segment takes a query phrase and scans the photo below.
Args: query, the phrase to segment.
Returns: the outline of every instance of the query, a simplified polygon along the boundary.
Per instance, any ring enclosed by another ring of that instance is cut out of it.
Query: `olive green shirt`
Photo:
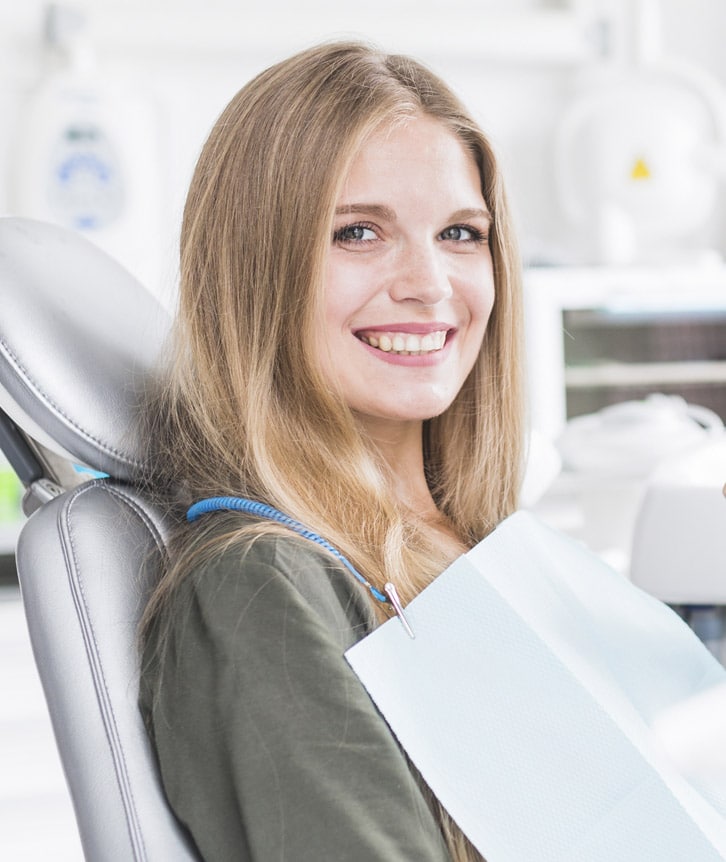
[[[265,536],[246,546],[231,546],[212,562],[195,570],[179,585],[171,601],[172,629],[161,659],[156,655],[154,630],[147,642],[140,701],[159,760],[164,788],[175,814],[188,829],[205,862],[447,862],[450,857],[416,780],[389,729],[342,654],[375,626],[367,592],[329,555],[307,539]]]

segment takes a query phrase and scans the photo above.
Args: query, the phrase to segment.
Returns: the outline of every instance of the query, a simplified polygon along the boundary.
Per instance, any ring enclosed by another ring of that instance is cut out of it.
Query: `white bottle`
[[[156,108],[146,94],[101,75],[85,35],[83,17],[66,6],[48,6],[45,33],[47,69],[23,107],[12,143],[9,177],[9,210],[14,214],[50,221],[81,232],[120,261],[153,291],[157,289],[160,268],[161,200],[162,188],[159,149],[159,120]]]

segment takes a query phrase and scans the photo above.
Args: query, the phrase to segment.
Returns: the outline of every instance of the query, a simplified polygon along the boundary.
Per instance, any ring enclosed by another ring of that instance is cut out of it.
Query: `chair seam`
[[[0,337],[0,350],[19,374],[21,383],[39,395],[42,401],[48,405],[64,420],[86,440],[96,445],[107,455],[113,456],[123,463],[130,467],[139,468],[141,463],[93,435],[68,416],[59,406],[35,380],[4,338]]]
[[[131,822],[126,821],[132,845],[141,861],[148,858],[133,791],[129,777],[125,751],[118,734],[115,714],[103,671],[95,632],[89,616],[83,581],[77,556],[74,530],[70,523],[71,510],[80,497],[103,482],[90,482],[77,490],[66,503],[61,531],[67,535],[71,558],[68,567],[69,581],[82,628],[84,640],[91,649],[91,659],[90,664],[94,686],[102,712],[104,728],[114,764],[118,786],[124,803],[124,808],[132,817]],[[104,485],[107,492],[126,503],[133,512],[150,530],[158,548],[163,548],[158,531],[146,514],[133,500],[108,485]]]

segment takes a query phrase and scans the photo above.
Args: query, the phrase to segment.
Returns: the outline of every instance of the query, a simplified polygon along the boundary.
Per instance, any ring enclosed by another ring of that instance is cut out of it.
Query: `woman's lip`
[[[408,323],[393,323],[389,324],[359,327],[354,330],[354,334],[365,333],[369,332],[414,334],[423,335],[444,331],[448,332],[457,328],[451,324],[439,322],[425,323],[418,323],[410,322]]]

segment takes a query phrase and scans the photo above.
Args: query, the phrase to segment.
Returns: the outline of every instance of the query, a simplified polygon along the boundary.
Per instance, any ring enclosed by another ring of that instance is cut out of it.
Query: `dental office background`
[[[50,6],[40,0],[0,0],[0,213],[54,221],[79,231],[117,258],[171,309],[175,298],[177,241],[184,196],[198,152],[214,120],[231,96],[256,72],[296,50],[328,38],[361,38],[423,59],[453,85],[493,140],[505,170],[525,265],[530,410],[533,433],[524,504],[593,547],[617,568],[678,609],[724,659],[722,606],[726,606],[726,502],[720,494],[726,475],[723,422],[726,410],[726,5],[722,0],[496,0],[446,6],[435,0],[374,0],[352,5],[333,0],[249,2],[242,0],[88,0]],[[0,776],[0,857],[80,859],[62,779],[45,770],[54,754],[39,692],[30,708],[12,706],[32,669],[20,617],[11,600],[0,602],[0,704]],[[15,598],[12,551],[21,523],[18,486],[0,460],[0,580]],[[19,723],[38,725],[38,736],[11,742]],[[33,838],[22,825],[25,811],[32,811]],[[13,829],[22,851],[6,853]],[[17,656],[15,677],[6,675]]]

